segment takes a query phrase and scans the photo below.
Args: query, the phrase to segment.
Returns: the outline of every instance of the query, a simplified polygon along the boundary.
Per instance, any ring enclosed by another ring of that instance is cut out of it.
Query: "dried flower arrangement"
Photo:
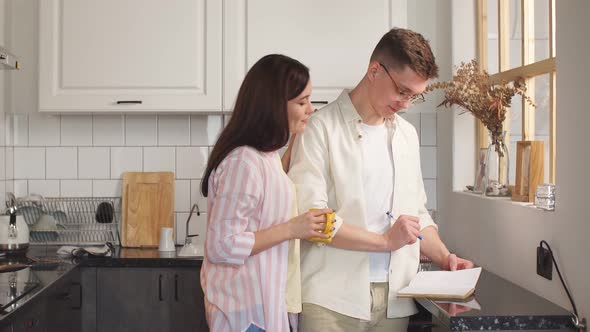
[[[521,95],[529,104],[535,107],[534,103],[526,94],[526,86],[522,80],[508,83],[504,82],[496,83],[492,82],[489,75],[485,70],[481,70],[477,62],[473,60],[468,63],[461,63],[451,81],[445,82],[436,82],[431,84],[426,88],[425,92],[429,92],[437,89],[444,89],[445,96],[443,101],[438,105],[447,107],[456,105],[471,113],[485,125],[490,132],[492,144],[495,144],[495,149],[502,158],[503,155],[501,145],[504,139],[503,130],[503,122],[506,117],[507,108],[510,107],[512,98],[516,94]]]

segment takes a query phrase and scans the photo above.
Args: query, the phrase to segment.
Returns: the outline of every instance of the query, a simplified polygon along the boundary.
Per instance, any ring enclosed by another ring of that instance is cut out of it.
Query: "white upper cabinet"
[[[40,5],[40,60],[39,105],[41,111],[49,112],[221,112],[222,105],[222,0],[41,0]]]
[[[266,54],[279,53],[295,58],[310,68],[312,83],[312,101],[322,101],[329,102],[335,99],[343,88],[353,87],[365,74],[372,51],[381,36],[393,26],[406,27],[407,0],[360,1],[356,0],[300,0],[296,1],[280,0],[226,0],[224,8],[224,69],[224,110],[232,109],[240,84],[248,69],[259,59]]]

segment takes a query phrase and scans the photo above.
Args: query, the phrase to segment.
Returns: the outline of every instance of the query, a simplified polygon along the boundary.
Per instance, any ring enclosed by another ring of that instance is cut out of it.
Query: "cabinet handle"
[[[175,301],[179,302],[178,301],[178,276],[176,273],[174,277],[175,281],[174,279],[175,285]]]
[[[163,277],[160,273],[158,283],[159,290],[158,288],[158,293],[159,301],[163,301],[162,290],[162,279]]]
[[[81,283],[77,282],[74,282],[70,285],[77,288],[79,303],[78,301],[77,305],[74,305],[70,308],[77,310],[82,308],[82,288]]]
[[[311,104],[324,104],[324,105],[328,104],[328,101],[313,101],[312,99]]]
[[[140,100],[120,100],[115,103],[119,105],[122,104],[142,104],[142,101]]]

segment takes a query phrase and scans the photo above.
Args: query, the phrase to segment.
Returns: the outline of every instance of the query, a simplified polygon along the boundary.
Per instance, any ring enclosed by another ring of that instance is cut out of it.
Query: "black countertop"
[[[416,299],[417,302],[449,329],[453,331],[488,330],[575,330],[572,319],[572,314],[563,308],[496,275],[488,271],[482,270],[474,295],[465,302],[455,302],[451,303],[426,299]]]
[[[514,284],[483,269],[472,302],[453,304],[427,299],[417,299],[417,302],[448,329],[453,331],[486,330],[573,330],[572,315],[564,309]],[[17,272],[19,278],[26,278],[35,286],[13,304],[0,313],[0,321],[11,315],[14,311],[29,302],[57,281],[78,267],[118,267],[175,268],[179,267],[200,268],[203,257],[179,257],[177,253],[163,253],[153,249],[133,249],[117,247],[113,256],[101,258],[85,257],[75,259],[59,258],[56,254],[58,246],[32,246],[26,256],[36,261],[31,267]],[[469,309],[467,305],[477,307]]]

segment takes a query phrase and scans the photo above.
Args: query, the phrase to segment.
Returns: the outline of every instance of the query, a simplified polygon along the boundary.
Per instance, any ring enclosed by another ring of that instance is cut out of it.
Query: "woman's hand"
[[[287,222],[290,233],[290,238],[297,239],[309,239],[315,237],[326,239],[328,239],[329,235],[321,233],[325,228],[326,222],[326,213],[332,213],[333,209],[318,209],[316,210],[312,210],[293,218]]]
[[[388,249],[392,251],[396,250],[406,245],[415,243],[418,238],[420,229],[419,220],[417,217],[405,215],[401,215],[394,223],[393,225],[387,232],[383,234],[387,243]]]

